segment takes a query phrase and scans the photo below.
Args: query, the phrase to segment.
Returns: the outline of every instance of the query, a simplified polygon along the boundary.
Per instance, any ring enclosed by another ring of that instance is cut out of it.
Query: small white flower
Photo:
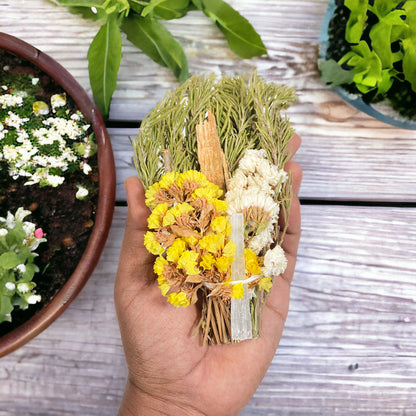
[[[39,81],[39,78],[33,77],[32,80],[32,85],[37,85]]]
[[[24,274],[26,271],[26,266],[24,264],[20,264],[15,268],[19,273]]]
[[[62,177],[55,175],[48,175],[46,179],[46,180],[52,187],[56,187],[60,185],[64,182],[64,177]]]
[[[4,228],[0,228],[0,237],[3,237],[7,235],[8,234],[8,230]]]
[[[39,295],[35,295],[33,294],[29,296],[26,299],[26,301],[30,304],[34,304],[41,301],[41,296]]]
[[[266,277],[274,277],[279,275],[283,273],[287,266],[287,260],[284,252],[281,246],[277,245],[272,249],[267,251],[264,257],[264,267],[262,268],[263,272]]]
[[[77,185],[78,191],[76,193],[76,198],[80,200],[84,199],[88,194],[88,189],[87,189],[81,185]]]
[[[62,94],[55,94],[51,96],[51,105],[53,109],[57,109],[56,108],[65,106],[67,101],[66,100],[66,94],[64,93]]]
[[[24,283],[18,283],[17,288],[17,290],[21,293],[25,293],[29,292],[32,288],[30,284],[26,282],[22,282]]]
[[[87,175],[91,172],[92,168],[91,167],[88,163],[84,162],[83,164],[82,162],[82,169],[84,174]]]
[[[6,289],[10,290],[14,290],[16,286],[15,287],[15,283],[11,282],[7,282],[5,285]]]

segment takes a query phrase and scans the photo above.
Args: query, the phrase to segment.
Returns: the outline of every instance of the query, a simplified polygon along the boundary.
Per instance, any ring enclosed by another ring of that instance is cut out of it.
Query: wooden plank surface
[[[302,145],[294,159],[301,165],[304,174],[300,194],[301,198],[307,199],[353,201],[379,201],[416,202],[416,131],[413,137],[403,138],[402,134],[404,130],[389,128],[366,130],[367,137],[354,136],[356,129],[346,127],[345,131],[352,131],[351,138],[337,137],[317,128],[314,132],[304,131],[294,122],[294,126],[302,138]],[[115,156],[117,168],[117,200],[125,201],[125,194],[123,182],[126,177],[137,174],[133,162],[134,153],[130,142],[138,134],[138,128],[110,128],[109,131]],[[378,133],[379,138],[375,137]]]
[[[416,202],[415,168],[416,164],[416,131],[394,128],[370,117],[346,104],[335,92],[329,90],[320,81],[316,62],[322,19],[326,9],[327,0],[294,1],[274,0],[232,0],[231,4],[250,20],[261,35],[269,52],[267,56],[248,60],[238,59],[229,49],[220,31],[202,13],[192,12],[183,19],[167,22],[166,26],[183,45],[189,60],[190,71],[195,74],[214,72],[219,74],[251,71],[255,68],[265,79],[294,87],[298,94],[298,101],[287,112],[297,132],[302,136],[303,145],[296,158],[305,171],[301,194],[304,199],[356,200]],[[59,7],[46,0],[1,0],[0,5],[0,30],[19,37],[48,53],[69,70],[90,94],[86,56],[89,45],[98,28],[96,24],[85,21],[77,15],[70,14],[65,7]],[[111,120],[139,121],[167,91],[179,85],[170,71],[155,64],[123,38],[123,56],[119,74],[118,86],[113,98],[110,115]],[[123,131],[114,133],[114,146],[128,146]],[[123,191],[118,188],[118,198],[124,199]],[[121,162],[124,169],[130,159]]]
[[[255,68],[265,79],[294,86],[299,100],[286,112],[304,143],[295,158],[305,172],[300,196],[306,200],[317,200],[321,205],[305,205],[302,210],[303,230],[288,319],[279,349],[259,389],[243,412],[242,416],[416,416],[416,340],[416,208],[374,207],[331,205],[332,201],[391,202],[397,205],[416,202],[416,131],[393,128],[356,110],[320,82],[316,62],[320,28],[328,0],[229,0],[259,31],[269,51],[268,56],[247,61],[236,58],[229,50],[222,35],[205,16],[195,11],[184,19],[165,23],[186,50],[191,72],[196,74],[212,72],[219,74],[250,71]],[[0,416],[115,415],[123,391],[126,373],[124,356],[113,306],[113,285],[123,231],[126,208],[118,206],[102,260],[83,291],[63,315],[30,343],[0,360]],[[49,54],[68,69],[89,93],[86,53],[98,27],[45,0],[0,0],[0,30],[19,37]],[[111,120],[139,121],[169,89],[178,85],[170,71],[155,64],[123,38],[123,58],[110,115]],[[117,201],[125,202],[124,177],[136,174],[132,161],[131,138],[137,134],[138,128],[109,128],[117,166]]]
[[[352,207],[318,205],[302,207],[303,218],[302,237],[291,297],[290,312],[281,342],[272,364],[257,392],[241,414],[245,416],[253,415],[330,416],[369,416],[416,415],[416,283],[415,279],[416,265],[413,260],[416,256],[416,209]],[[107,245],[99,265],[83,291],[62,316],[31,342],[0,361],[0,416],[101,415],[115,416],[123,390],[126,373],[124,357],[113,305],[113,284],[124,225],[126,208],[118,206]]]

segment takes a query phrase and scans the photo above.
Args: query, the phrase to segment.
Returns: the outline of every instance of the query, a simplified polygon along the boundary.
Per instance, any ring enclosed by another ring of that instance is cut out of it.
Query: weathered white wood
[[[416,201],[415,165],[416,161],[416,131],[395,128],[378,121],[351,107],[321,83],[316,65],[320,28],[327,1],[319,0],[289,2],[281,0],[235,0],[229,2],[252,22],[261,35],[269,51],[268,56],[247,60],[238,59],[230,51],[220,31],[201,13],[193,12],[183,19],[166,22],[166,26],[184,46],[192,73],[223,73],[246,72],[256,68],[259,74],[269,80],[294,86],[300,99],[287,112],[297,132],[302,136],[303,145],[296,158],[305,171],[301,194],[303,198],[318,199],[396,201]],[[65,66],[89,92],[89,86],[86,56],[89,45],[98,28],[94,22],[85,22],[80,16],[70,14],[65,7],[56,6],[47,0],[1,0],[0,5],[0,29],[23,39],[49,54]],[[168,90],[177,86],[177,82],[168,69],[158,66],[123,38],[123,57],[120,69],[118,85],[111,109],[111,118],[118,120],[140,120]],[[128,176],[129,156],[123,151],[127,159],[122,162],[120,177]],[[123,191],[119,186],[118,198],[124,199]]]
[[[330,206],[304,206],[301,246],[292,290],[289,316],[278,351],[261,385],[241,415],[342,416],[416,415],[416,279],[416,228],[416,208],[400,209]],[[94,415],[103,416],[115,415],[123,391],[126,372],[124,357],[113,305],[113,285],[123,231],[126,208],[118,207],[105,251],[95,272],[80,295],[54,323],[31,342],[0,360],[0,416]]]
[[[302,146],[294,158],[303,168],[303,179],[300,196],[306,199],[338,200],[416,202],[416,131],[403,138],[403,130],[385,127],[368,129],[361,132],[348,123],[342,131],[352,133],[349,138],[337,136],[331,133],[330,126],[321,129],[317,126],[310,126],[310,129],[303,131],[297,129],[302,137]],[[126,200],[123,182],[126,177],[137,174],[133,162],[133,149],[130,141],[137,135],[138,129],[111,128],[109,131],[115,156],[117,169],[117,200]],[[293,113],[293,118],[298,117]]]

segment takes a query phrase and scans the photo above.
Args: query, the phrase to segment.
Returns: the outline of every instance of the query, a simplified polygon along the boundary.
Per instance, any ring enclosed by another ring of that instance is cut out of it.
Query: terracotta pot
[[[18,348],[36,336],[49,325],[63,312],[79,293],[89,278],[98,262],[106,241],[111,224],[114,209],[115,193],[115,170],[114,159],[110,139],[101,115],[85,91],[67,70],[50,57],[27,43],[10,35],[0,33],[0,48],[28,60],[55,80],[73,99],[87,120],[92,124],[98,146],[99,184],[99,197],[94,226],[86,248],[81,259],[76,268],[65,284],[54,297],[50,303],[45,306],[27,321],[7,334],[0,337],[0,357]]]

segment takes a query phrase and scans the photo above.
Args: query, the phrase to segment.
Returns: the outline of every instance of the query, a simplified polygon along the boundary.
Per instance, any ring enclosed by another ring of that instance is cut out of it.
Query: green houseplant
[[[405,127],[415,128],[416,118],[416,1],[390,0],[338,0],[329,2],[328,11],[323,25],[319,66],[323,81],[333,87],[337,87],[344,97],[361,109],[385,121]]]

